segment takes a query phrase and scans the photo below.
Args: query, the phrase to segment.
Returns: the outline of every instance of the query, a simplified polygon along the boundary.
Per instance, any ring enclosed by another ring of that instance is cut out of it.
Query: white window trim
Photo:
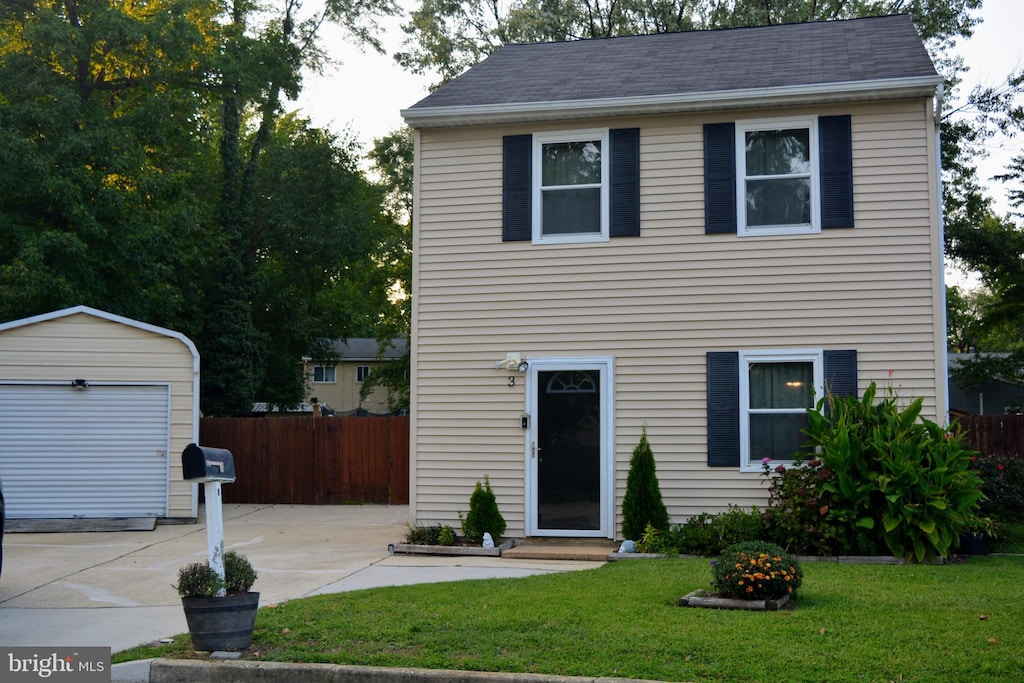
[[[603,128],[534,133],[532,137],[532,244],[563,244],[604,242],[609,241],[610,152],[609,145],[609,129]],[[542,145],[548,143],[587,141],[601,140],[601,197],[600,201],[601,229],[599,233],[578,233],[551,235],[542,235],[542,207],[541,196],[542,170]]]
[[[788,235],[816,234],[821,232],[820,208],[821,204],[820,191],[820,161],[818,145],[817,117],[801,117],[795,118],[755,119],[737,121],[735,126],[736,142],[736,168],[737,236]],[[745,134],[750,131],[791,129],[789,128],[809,128],[811,202],[810,211],[811,220],[809,224],[746,227],[746,175]]]
[[[336,366],[314,365],[311,374],[313,384],[332,384],[336,383],[337,371]],[[316,380],[316,368],[324,368],[325,372],[322,374],[326,375],[326,370],[329,368],[334,370],[334,379],[328,380]]]
[[[814,399],[815,403],[824,395],[824,351],[820,349],[796,349],[792,350],[773,350],[739,351],[740,462],[740,471],[761,473],[763,469],[762,461],[750,462],[750,392],[749,381],[750,365],[756,363],[813,362]],[[773,460],[773,467],[778,464],[789,464],[792,460]]]

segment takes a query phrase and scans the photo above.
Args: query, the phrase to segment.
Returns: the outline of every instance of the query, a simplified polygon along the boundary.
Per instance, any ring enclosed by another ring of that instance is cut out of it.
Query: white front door
[[[609,358],[563,358],[531,359],[528,370],[527,411],[532,417],[527,437],[527,529],[530,536],[613,537],[614,468],[613,463],[613,360]]]

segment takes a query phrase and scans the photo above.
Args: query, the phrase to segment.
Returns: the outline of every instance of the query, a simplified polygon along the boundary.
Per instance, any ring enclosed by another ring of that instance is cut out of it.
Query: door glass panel
[[[554,530],[601,530],[601,411],[600,370],[563,370],[559,371],[542,371],[538,373],[537,462],[537,516],[539,529]]]

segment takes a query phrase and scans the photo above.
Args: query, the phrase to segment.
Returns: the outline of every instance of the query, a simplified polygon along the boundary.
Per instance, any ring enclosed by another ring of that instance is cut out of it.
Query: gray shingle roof
[[[379,348],[377,340],[372,338],[351,338],[347,340],[335,340],[332,345],[333,351],[344,361],[376,361]],[[382,360],[392,360],[402,357],[407,351],[407,341],[402,338],[394,338],[390,347],[383,353]]]
[[[652,98],[772,89],[801,88],[832,84],[932,78],[937,83],[939,78],[910,18],[904,14],[851,20],[649,35],[552,43],[508,45],[403,112],[409,120],[439,109],[575,103],[620,98]]]

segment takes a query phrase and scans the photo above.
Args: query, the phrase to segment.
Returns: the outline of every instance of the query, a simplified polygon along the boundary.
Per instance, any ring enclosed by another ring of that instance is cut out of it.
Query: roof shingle
[[[911,19],[904,14],[850,20],[647,35],[550,43],[506,45],[477,65],[406,110],[407,115],[439,108],[578,102],[612,98],[637,98],[918,78],[938,76]]]

